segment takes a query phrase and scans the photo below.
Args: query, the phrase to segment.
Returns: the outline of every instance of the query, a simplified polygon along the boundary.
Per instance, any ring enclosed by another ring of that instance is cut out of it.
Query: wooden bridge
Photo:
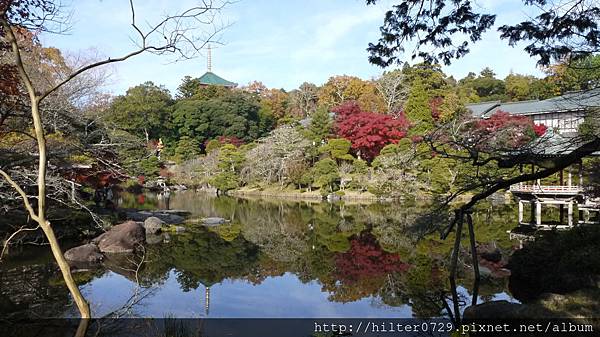
[[[542,185],[540,180],[530,183],[520,183],[510,187],[510,192],[518,199],[518,219],[519,225],[532,225],[543,228],[548,226],[542,224],[542,205],[558,205],[560,209],[560,219],[559,224],[551,227],[560,228],[570,228],[574,226],[574,208],[577,207],[579,213],[578,224],[596,224],[600,223],[600,200],[595,199],[588,197],[585,193],[585,189],[581,184],[573,185],[570,173],[567,185]],[[530,204],[531,215],[529,223],[524,221],[524,204]],[[566,205],[567,211],[567,220],[565,224],[564,220],[564,210]],[[592,213],[596,213],[596,218],[592,219]],[[563,181],[561,171],[561,182]],[[579,182],[582,182],[581,176]]]

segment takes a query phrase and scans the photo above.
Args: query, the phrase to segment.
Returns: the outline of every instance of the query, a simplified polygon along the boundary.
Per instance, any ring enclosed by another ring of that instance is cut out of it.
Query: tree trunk
[[[91,317],[89,306],[83,297],[72,277],[70,267],[65,258],[49,221],[47,221],[45,212],[46,200],[46,180],[47,158],[45,137],[39,109],[39,101],[34,95],[30,95],[32,102],[31,110],[34,123],[35,133],[38,146],[39,155],[38,176],[38,217],[37,221],[42,229],[49,242],[54,257],[61,271],[64,280],[80,312],[82,318],[86,319]]]
[[[5,16],[0,18],[0,22],[5,32],[15,57],[15,62],[20,77],[27,91],[31,104],[31,111],[39,153],[38,172],[37,185],[38,183],[38,206],[37,215],[30,205],[24,192],[22,194],[26,207],[32,216],[42,229],[49,242],[54,257],[60,269],[66,284],[79,310],[81,317],[86,320],[91,317],[89,306],[83,297],[72,277],[70,268],[63,254],[50,223],[46,218],[46,182],[47,156],[45,136],[40,111],[39,112],[40,99],[37,95],[31,80],[24,67],[16,37]],[[15,188],[19,188],[15,183]]]

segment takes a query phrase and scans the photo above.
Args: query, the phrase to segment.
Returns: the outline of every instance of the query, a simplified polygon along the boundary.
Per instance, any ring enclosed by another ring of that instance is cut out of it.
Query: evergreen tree
[[[313,186],[320,188],[324,192],[331,192],[336,190],[336,185],[340,178],[339,171],[336,162],[330,158],[326,158],[317,162],[313,168],[312,172],[313,178]]]
[[[334,139],[329,139],[326,144],[321,147],[320,152],[329,154],[330,157],[338,162],[344,160],[351,161],[355,158],[349,153],[352,144],[351,141],[344,138],[336,138]]]
[[[225,144],[220,148],[220,152],[218,158],[218,165],[219,173],[211,179],[211,184],[219,191],[226,191],[240,187],[240,180],[238,175],[240,167],[244,161],[244,154],[232,144]]]
[[[182,136],[178,141],[175,150],[175,156],[177,161],[181,162],[189,160],[194,158],[199,155],[200,151],[200,146],[198,142],[194,139],[187,136]]]
[[[410,90],[408,98],[405,105],[405,113],[412,126],[409,131],[409,135],[421,135],[432,129],[434,121],[432,115],[430,105],[430,99],[425,89],[421,80],[418,78],[414,81]]]
[[[473,87],[477,94],[481,99],[481,101],[506,100],[506,87],[504,81],[496,78],[494,73],[491,69],[486,67],[481,71],[480,75],[471,82]]]
[[[190,99],[181,100],[174,105],[173,118],[174,124],[178,131],[180,136],[188,136],[195,139],[200,143],[222,136],[233,137],[249,142],[267,134],[270,130],[272,123],[268,121],[264,121],[259,113],[259,104],[247,93],[228,91],[225,95],[204,99],[198,99],[198,94]],[[202,88],[201,92],[211,89],[207,88]]]
[[[319,107],[311,116],[310,124],[307,129],[307,138],[318,144],[322,142],[328,138],[331,134],[332,128],[332,120],[327,109],[323,107]]]
[[[193,78],[190,76],[185,76],[181,83],[177,89],[177,93],[176,97],[179,99],[183,99],[190,98],[196,94],[201,86],[199,78]]]

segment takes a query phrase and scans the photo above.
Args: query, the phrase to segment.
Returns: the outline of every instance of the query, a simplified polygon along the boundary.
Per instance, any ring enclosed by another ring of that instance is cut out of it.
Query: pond
[[[221,217],[232,221],[223,225],[210,227],[187,223],[185,232],[162,234],[162,242],[147,245],[143,253],[132,256],[110,257],[100,269],[78,271],[74,275],[95,316],[144,317],[213,317],[217,318],[306,317],[442,317],[446,315],[443,299],[448,298],[447,289],[448,264],[453,239],[440,240],[438,233],[425,234],[430,229],[421,224],[424,212],[433,208],[425,203],[382,203],[362,204],[246,199],[212,196],[194,192],[180,192],[166,197],[149,194],[136,196],[125,194],[120,196],[120,206],[156,209],[182,209],[191,212],[191,220],[206,217]],[[24,247],[0,265],[1,309],[3,317],[23,311],[34,317],[77,317],[67,291],[46,247]],[[509,241],[506,231],[514,227],[517,214],[513,205],[485,203],[475,215],[478,242],[498,247],[508,253],[516,243]],[[506,299],[513,302],[506,277],[496,275],[492,272],[484,278],[479,292],[480,300]],[[463,255],[458,281],[460,293],[468,304],[472,279],[467,253]]]

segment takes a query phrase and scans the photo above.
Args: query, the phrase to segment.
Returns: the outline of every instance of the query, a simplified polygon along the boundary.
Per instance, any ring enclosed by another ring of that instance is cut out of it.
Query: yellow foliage
[[[331,77],[321,89],[319,93],[319,104],[328,108],[336,106],[348,101],[356,100],[364,111],[379,112],[385,111],[385,103],[383,99],[379,94],[374,84],[370,81],[366,81],[354,76],[343,75]]]

